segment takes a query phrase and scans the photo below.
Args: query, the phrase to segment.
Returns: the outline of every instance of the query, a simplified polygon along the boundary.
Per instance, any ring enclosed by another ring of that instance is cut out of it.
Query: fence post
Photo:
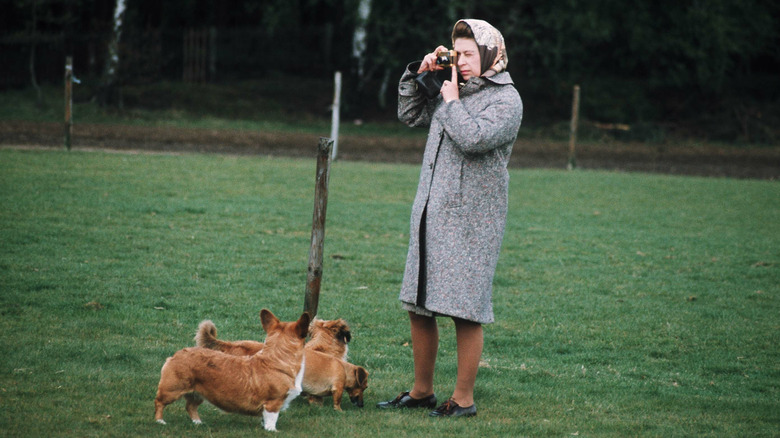
[[[323,137],[319,139],[315,188],[315,196],[311,240],[304,307],[304,312],[308,312],[312,319],[317,313],[323,267],[323,250],[325,225],[331,157],[331,151],[334,143],[332,139]]]
[[[330,136],[333,141],[332,158],[333,160],[337,159],[340,116],[340,100],[342,76],[340,71],[336,71],[334,75],[334,96],[332,108],[332,119],[331,134]]]
[[[576,155],[575,153],[579,113],[580,97],[580,85],[574,85],[573,91],[572,112],[572,116],[570,128],[569,153],[567,169],[570,170],[576,168]]]
[[[68,151],[71,149],[72,119],[72,94],[73,72],[73,60],[72,56],[67,56],[66,58],[64,80],[65,84],[65,131],[64,142],[65,146]]]

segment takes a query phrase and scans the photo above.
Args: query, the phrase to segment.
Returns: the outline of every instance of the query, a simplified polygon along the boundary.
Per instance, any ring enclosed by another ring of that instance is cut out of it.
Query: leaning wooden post
[[[72,87],[73,79],[72,56],[67,56],[66,60],[64,80],[65,84],[65,130],[64,143],[67,150],[71,149],[72,119]]]
[[[315,187],[315,197],[312,230],[304,308],[304,312],[308,312],[312,318],[317,315],[317,311],[323,268],[323,251],[326,211],[327,207],[329,177],[331,160],[331,151],[334,143],[332,139],[322,137],[319,141]]]
[[[580,85],[575,85],[573,89],[572,116],[570,128],[569,153],[567,169],[571,170],[576,168],[576,155],[575,153],[578,123],[580,99]]]

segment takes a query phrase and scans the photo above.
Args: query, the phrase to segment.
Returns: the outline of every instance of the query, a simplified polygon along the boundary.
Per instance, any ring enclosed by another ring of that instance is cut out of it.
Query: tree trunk
[[[35,59],[38,38],[37,31],[37,6],[38,0],[31,0],[32,12],[31,39],[31,45],[29,63],[29,69],[31,77],[31,83],[36,92],[36,104],[39,108],[43,106],[43,100],[41,88],[37,82],[36,74]]]
[[[105,106],[115,104],[121,108],[122,104],[121,95],[118,84],[119,54],[119,45],[121,34],[122,25],[125,9],[125,0],[116,0],[116,4],[114,14],[114,20],[112,34],[108,44],[108,50],[105,70],[103,74],[102,86],[99,95],[99,102],[101,106]]]
[[[371,0],[360,0],[358,8],[358,16],[353,37],[353,42],[352,46],[353,50],[353,57],[355,58],[357,65],[357,69],[358,83],[362,85],[364,78],[365,55],[366,45],[366,24],[371,11]]]

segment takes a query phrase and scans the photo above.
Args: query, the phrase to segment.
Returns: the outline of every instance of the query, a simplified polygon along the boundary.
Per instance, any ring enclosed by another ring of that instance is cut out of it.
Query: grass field
[[[371,371],[365,409],[357,409],[346,401],[343,414],[298,400],[278,419],[279,434],[292,437],[515,436],[780,436],[780,186],[777,182],[580,171],[513,170],[507,231],[493,291],[497,322],[486,327],[486,342],[477,390],[478,418],[451,421],[428,418],[426,412],[380,412],[372,405],[410,387],[412,362],[407,320],[397,301],[408,237],[408,216],[419,172],[416,166],[335,162],[331,173],[320,318],[346,318],[354,329],[349,359]],[[224,339],[263,339],[257,312],[266,306],[283,319],[296,319],[302,310],[313,203],[315,160],[192,154],[181,155],[0,149],[0,428],[3,436],[254,436],[266,434],[261,419],[223,413],[207,404],[200,409],[205,425],[192,426],[180,401],[166,410],[167,427],[153,422],[153,400],[162,362],[176,350],[190,345],[198,322],[212,318]],[[442,335],[436,383],[440,399],[450,395],[456,371],[452,322],[441,319]]]

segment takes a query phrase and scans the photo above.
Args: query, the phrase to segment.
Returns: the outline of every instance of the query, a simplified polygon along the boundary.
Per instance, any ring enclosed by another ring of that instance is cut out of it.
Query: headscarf
[[[457,21],[456,25],[461,22],[466,23],[473,32],[480,56],[482,77],[490,77],[505,70],[508,62],[508,58],[502,34],[497,29],[487,22],[483,20],[473,19],[465,19]],[[453,36],[453,45],[455,39]]]

